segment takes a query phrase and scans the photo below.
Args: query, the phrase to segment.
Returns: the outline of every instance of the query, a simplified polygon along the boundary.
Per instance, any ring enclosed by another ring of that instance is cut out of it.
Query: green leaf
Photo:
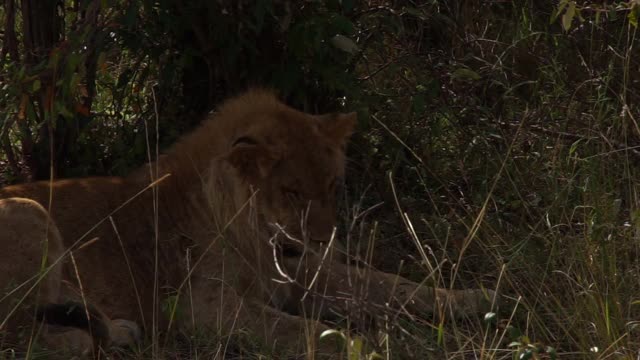
[[[581,139],[579,139],[573,143],[572,144],[569,151],[569,155],[574,155],[576,152],[581,141]]]
[[[571,27],[572,22],[576,14],[576,5],[574,1],[570,1],[568,5],[568,7],[566,11],[562,17],[562,23],[563,29],[568,32]]]
[[[33,82],[32,89],[32,90],[34,93],[38,91],[41,87],[41,83],[39,79],[37,79]]]
[[[494,312],[489,312],[485,314],[484,318],[484,322],[488,324],[495,324],[497,320],[497,314]]]
[[[547,346],[545,349],[545,353],[549,354],[550,359],[552,360],[556,360],[557,357],[557,353],[555,348],[550,346]]]
[[[351,347],[349,355],[349,360],[359,360],[363,350],[363,342],[361,338],[357,337],[353,339],[351,343]]]
[[[326,330],[320,334],[319,339],[325,343],[329,342],[334,341],[335,347],[337,352],[343,351],[347,343],[347,339],[344,333],[341,331],[333,329],[328,329],[330,330]]]
[[[629,12],[627,17],[631,25],[637,28],[638,24],[638,5],[637,7],[635,2],[634,2]]]
[[[531,349],[526,349],[520,354],[519,359],[522,360],[527,360],[532,358],[534,353],[533,352]]]
[[[561,0],[556,10],[552,15],[550,23],[554,23],[559,15],[560,15],[565,8],[568,3],[568,0]]]
[[[332,45],[341,50],[353,55],[359,51],[359,47],[354,41],[347,37],[339,34],[336,35],[330,40]]]
[[[513,326],[509,325],[506,329],[508,334],[508,338],[513,340],[518,339],[522,336],[522,332],[517,328]]]
[[[330,329],[323,332],[322,332],[319,338],[321,340],[330,336],[337,336],[342,339],[345,340],[346,340],[346,338],[344,334],[341,331],[333,329]]]
[[[467,68],[459,68],[453,72],[452,77],[453,79],[465,81],[473,81],[481,79],[481,77],[479,74],[472,70]]]
[[[177,316],[180,316],[179,311],[180,309],[179,304],[180,296],[177,294],[167,296],[164,300],[163,298],[161,305],[163,313],[169,318],[173,319]]]

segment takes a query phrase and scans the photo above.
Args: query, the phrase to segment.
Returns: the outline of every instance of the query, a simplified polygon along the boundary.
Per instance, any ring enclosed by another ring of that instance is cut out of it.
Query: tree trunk
[[[35,66],[47,60],[54,46],[59,41],[61,32],[59,15],[57,10],[58,0],[22,0],[21,5],[23,25],[24,62],[28,73],[33,74]],[[26,124],[20,124],[23,156],[29,170],[31,179],[40,179],[48,177],[51,159],[51,150],[55,145],[55,139],[48,139],[41,137],[34,137],[31,132],[33,127]],[[44,74],[38,74],[41,84],[39,93],[35,96],[40,106],[34,106],[37,119],[25,119],[20,121],[34,121],[39,122],[36,127],[53,127],[51,114],[53,99],[55,92],[55,74],[51,71]],[[51,144],[47,148],[43,148],[42,144]],[[51,128],[44,133],[52,134]],[[38,143],[33,143],[34,139]]]
[[[5,23],[4,34],[5,38],[1,53],[1,57],[4,58],[8,53],[12,61],[18,61],[18,50],[17,37],[15,31],[15,4],[14,0],[5,0]]]
[[[48,57],[50,51],[59,39],[60,33],[59,26],[60,22],[57,10],[57,0],[22,0],[23,29],[25,58],[27,65],[34,65]]]

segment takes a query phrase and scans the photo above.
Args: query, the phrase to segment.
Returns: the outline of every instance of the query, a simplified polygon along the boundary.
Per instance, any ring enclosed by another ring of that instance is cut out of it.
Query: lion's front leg
[[[427,312],[442,315],[451,314],[456,317],[487,312],[490,311],[495,295],[495,291],[488,289],[466,289],[462,290],[437,288],[419,284],[397,275],[377,271],[372,270],[370,287],[382,290],[384,296],[388,296],[392,299],[389,303],[394,303],[402,309],[412,312]],[[388,289],[389,293],[382,289]]]
[[[220,280],[206,279],[194,279],[190,300],[185,299],[180,324],[182,328],[193,328],[206,329],[222,335],[228,335],[247,331],[250,335],[264,340],[265,345],[287,353],[296,355],[303,354],[328,355],[335,355],[337,350],[335,344],[329,343],[319,343],[320,334],[329,328],[320,322],[285,313],[257,300],[239,295],[233,287],[221,284]]]
[[[292,298],[293,302],[301,303],[306,312],[313,312],[324,318],[332,317],[335,312],[342,316],[353,315],[354,310],[359,312],[366,311],[369,316],[383,313],[412,315],[422,313],[431,313],[437,316],[451,314],[458,316],[489,311],[495,294],[492,290],[473,289],[459,290],[441,289],[419,284],[397,275],[381,272],[374,269],[358,267],[335,262],[323,263],[318,256],[306,256],[302,258],[293,258],[285,259],[289,276],[296,281],[297,291]]]

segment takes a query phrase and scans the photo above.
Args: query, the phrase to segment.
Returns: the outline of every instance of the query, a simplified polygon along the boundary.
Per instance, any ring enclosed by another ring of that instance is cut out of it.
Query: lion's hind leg
[[[12,294],[25,296],[30,289],[33,295],[38,294],[36,301],[43,303],[57,300],[60,293],[62,271],[60,264],[55,262],[63,255],[64,249],[62,238],[57,228],[50,218],[47,211],[37,202],[26,198],[0,199],[0,242],[4,250],[0,253],[0,285],[5,289],[14,283],[18,286],[23,285],[21,290],[16,291]],[[0,308],[5,310],[8,305],[3,297]],[[37,286],[33,286],[36,281],[39,286],[38,291],[34,291]],[[38,279],[40,271],[46,276]]]
[[[34,305],[55,301],[59,298],[62,274],[60,265],[55,263],[64,251],[60,233],[44,208],[38,203],[32,200],[23,198],[0,199],[0,241],[2,248],[0,252],[0,289],[2,293],[0,300],[0,330],[3,334],[4,341],[2,347],[13,346],[26,341],[40,328],[33,321]]]
[[[422,313],[427,312],[439,316],[441,315],[446,316],[450,314],[454,317],[459,318],[475,314],[483,314],[492,310],[494,303],[497,299],[495,291],[490,289],[454,289],[436,288],[423,284],[419,284],[397,275],[380,272],[376,272],[374,276],[375,281],[384,284],[390,291],[390,299],[393,299],[396,304],[414,313]],[[394,285],[389,287],[390,283]]]
[[[38,202],[25,198],[0,199],[0,266],[0,333],[2,337],[0,348],[26,348],[32,336],[39,335],[43,345],[54,350],[64,350],[74,354],[82,353],[110,345],[130,345],[136,342],[140,332],[135,323],[122,320],[112,321],[91,307],[87,313],[81,303],[61,303],[62,267],[62,258],[65,250],[60,232],[46,210]],[[89,322],[86,314],[95,314],[95,321]],[[41,326],[44,319],[47,326]]]

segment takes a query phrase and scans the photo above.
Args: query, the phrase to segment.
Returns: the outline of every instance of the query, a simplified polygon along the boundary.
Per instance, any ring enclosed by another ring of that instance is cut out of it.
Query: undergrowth
[[[628,13],[619,2],[618,7],[562,1],[556,6],[524,1],[511,4],[455,2],[405,8],[403,24],[415,38],[386,36],[379,46],[367,52],[361,70],[366,97],[363,106],[370,119],[361,140],[366,146],[353,150],[352,174],[362,183],[351,181],[352,189],[370,185],[367,202],[385,202],[366,219],[377,230],[375,265],[388,271],[398,270],[398,259],[405,260],[402,273],[420,280],[437,264],[433,284],[448,287],[469,287],[481,285],[496,289],[503,296],[500,309],[484,319],[423,325],[409,338],[400,336],[400,348],[391,357],[415,356],[425,358],[467,359],[636,358],[639,344],[637,339],[639,248],[638,176],[640,127],[637,122],[637,51],[635,7]],[[429,254],[430,266],[420,256],[416,243]]]
[[[364,37],[351,36],[359,48],[353,60],[358,90],[343,94],[340,100],[360,114],[360,129],[349,149],[349,167],[341,203],[342,233],[353,257],[388,272],[397,272],[409,278],[435,286],[457,288],[483,287],[497,290],[501,295],[494,313],[441,322],[429,313],[380,325],[379,331],[364,335],[341,330],[326,336],[342,338],[349,359],[634,359],[638,357],[640,286],[640,194],[640,127],[638,123],[638,82],[637,3],[562,2],[551,4],[524,0],[511,2],[487,1],[370,2],[355,21]],[[183,334],[161,348],[164,358],[270,358],[279,356],[240,331],[228,342],[229,334]],[[149,358],[150,344],[124,357]],[[372,257],[364,250],[375,249]]]

